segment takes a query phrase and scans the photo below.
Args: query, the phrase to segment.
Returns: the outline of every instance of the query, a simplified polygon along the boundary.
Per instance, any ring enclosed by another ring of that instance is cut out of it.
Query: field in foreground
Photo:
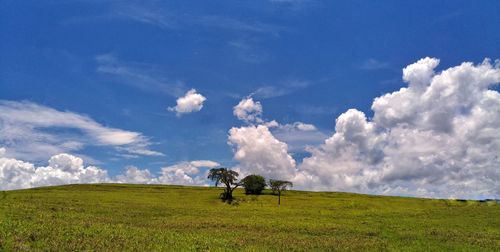
[[[418,199],[414,198],[369,196],[356,194],[289,191],[282,198],[282,206],[277,208],[277,197],[272,195],[245,196],[241,190],[236,192],[238,203],[231,205],[221,203],[218,198],[221,188],[139,185],[73,185],[4,192],[0,192],[0,250],[101,250],[121,251],[126,250],[199,250],[206,251],[235,250],[266,251],[273,250],[393,250],[421,251],[425,250],[494,251],[500,250],[500,205],[490,202]]]

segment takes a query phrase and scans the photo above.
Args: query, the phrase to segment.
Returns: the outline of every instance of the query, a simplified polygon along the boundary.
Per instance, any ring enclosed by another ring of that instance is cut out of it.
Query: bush
[[[245,193],[248,194],[253,194],[257,195],[261,193],[264,189],[266,186],[266,182],[265,178],[259,175],[249,175],[242,179],[242,185],[245,189]]]

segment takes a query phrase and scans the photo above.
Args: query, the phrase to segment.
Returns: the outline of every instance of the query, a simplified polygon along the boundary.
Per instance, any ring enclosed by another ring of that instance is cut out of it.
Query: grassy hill
[[[258,251],[267,250],[403,250],[414,251],[432,250],[489,251],[500,251],[500,205],[494,202],[460,201],[360,195],[356,194],[290,191],[283,196],[281,208],[277,206],[277,197],[272,195],[245,196],[241,190],[236,192],[238,203],[231,205],[221,203],[218,196],[222,188],[141,185],[73,185],[4,192],[0,192],[0,250],[36,250],[45,249],[69,251],[74,250],[167,250],[171,251],[188,250],[243,250]]]

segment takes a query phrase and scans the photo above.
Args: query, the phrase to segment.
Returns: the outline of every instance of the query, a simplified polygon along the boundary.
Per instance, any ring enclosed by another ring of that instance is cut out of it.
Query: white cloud
[[[77,183],[89,183],[108,182],[108,177],[106,171],[94,166],[90,166],[84,167],[82,158],[63,153],[54,156],[50,158],[48,166],[35,167],[32,163],[24,162],[16,159],[6,158],[0,158],[0,190],[6,190],[17,189],[51,185],[57,185]]]
[[[291,124],[280,125],[281,128],[289,130],[290,129],[295,129],[299,131],[316,131],[317,129],[314,125],[301,122],[295,122]]]
[[[116,182],[121,183],[143,184],[154,184],[158,183],[158,179],[153,176],[149,170],[145,169],[142,170],[134,166],[127,166],[124,174],[121,174],[116,177]]]
[[[362,112],[352,109],[347,111],[336,120],[335,134],[328,139],[319,147],[311,149],[311,157],[305,159],[299,167],[300,172],[296,178],[296,182],[304,187],[319,190],[336,190],[435,197],[464,197],[468,198],[487,197],[500,198],[500,133],[500,94],[496,91],[487,89],[500,81],[500,70],[497,63],[495,67],[487,60],[477,66],[467,62],[438,73],[433,72],[440,60],[429,58],[425,58],[403,69],[403,78],[408,84],[407,88],[376,98],[372,106],[374,113],[373,120],[368,120]]]
[[[5,190],[23,188],[28,188],[32,186],[31,182],[35,169],[33,164],[14,159],[0,158],[0,184],[1,190]]]
[[[326,137],[326,135],[318,130],[314,125],[301,122],[297,122],[286,124],[279,124],[276,120],[268,121],[264,121],[262,118],[263,109],[261,104],[259,101],[255,101],[250,96],[241,100],[233,109],[233,114],[239,119],[250,124],[256,124],[265,127],[271,136],[265,136],[267,137],[272,138],[286,145],[287,150],[302,152],[310,145],[319,145]],[[249,127],[242,127],[240,129],[251,128]],[[251,142],[246,144],[252,144]],[[236,130],[237,128],[232,129]]]
[[[38,104],[28,102],[0,101],[0,144],[4,145],[8,150],[9,157],[21,158],[25,160],[40,161],[58,153],[76,151],[90,145],[99,146],[108,146],[113,147],[119,150],[135,154],[146,155],[162,155],[161,153],[147,149],[150,144],[148,139],[140,133],[136,132],[103,126],[89,117],[72,112],[58,110]]]
[[[158,181],[165,184],[186,185],[192,185],[203,184],[203,179],[199,184],[191,175],[196,174],[194,173],[200,172],[194,167],[190,166],[184,167],[178,165],[162,168],[162,171]]]
[[[362,63],[360,68],[364,70],[375,70],[386,69],[390,67],[389,63],[380,61],[372,58],[369,58]]]
[[[174,107],[169,107],[168,110],[174,112],[178,115],[200,111],[203,107],[203,104],[206,99],[202,94],[197,93],[195,89],[190,89],[184,96],[177,99],[177,105]]]
[[[295,173],[295,161],[288,153],[288,145],[276,139],[265,125],[257,125],[238,128],[232,128],[229,132],[228,143],[234,147],[234,158],[240,163],[239,168],[243,175],[253,173],[260,174],[269,178],[282,179],[289,179],[293,177]]]
[[[153,184],[163,184],[186,185],[207,185],[207,173],[200,170],[200,168],[211,168],[219,166],[221,165],[215,161],[207,160],[194,160],[192,161],[184,161],[170,166],[162,167],[158,176],[153,175],[148,169],[140,169],[134,166],[130,166],[126,168],[125,173],[117,176],[114,182],[123,183]]]
[[[403,69],[403,80],[408,83],[410,87],[419,88],[425,88],[429,83],[431,79],[434,75],[434,70],[440,62],[439,59],[427,57],[422,59],[421,59],[415,63],[409,65]]]
[[[201,167],[210,168],[220,166],[220,164],[216,162],[208,160],[196,160],[189,162],[181,162],[171,166],[164,167],[161,169],[161,173],[157,180],[161,183],[167,184],[186,185],[200,185],[207,186],[207,180],[208,170],[203,173],[200,170]]]
[[[213,168],[219,166],[220,166],[220,164],[216,162],[209,160],[193,160],[195,161],[191,161],[190,164],[195,167],[204,167]]]
[[[261,123],[264,121],[261,119],[262,113],[262,106],[260,102],[254,102],[253,98],[249,97],[242,99],[233,109],[233,114],[239,119],[244,121],[248,123]]]
[[[187,185],[207,185],[207,179],[206,181],[207,174],[201,172],[199,168],[211,168],[219,166],[221,165],[219,163],[209,160],[196,160],[192,161],[186,161],[162,168],[158,176],[153,175],[148,169],[140,169],[134,166],[126,167],[125,173],[117,176],[114,181],[118,183],[152,184],[164,184]]]

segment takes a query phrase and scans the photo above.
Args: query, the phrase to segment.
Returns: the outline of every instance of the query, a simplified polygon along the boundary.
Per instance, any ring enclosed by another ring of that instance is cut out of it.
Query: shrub
[[[248,194],[253,194],[257,195],[261,193],[264,189],[266,186],[266,181],[264,177],[259,175],[247,175],[241,182],[243,186],[245,189],[245,193]]]

